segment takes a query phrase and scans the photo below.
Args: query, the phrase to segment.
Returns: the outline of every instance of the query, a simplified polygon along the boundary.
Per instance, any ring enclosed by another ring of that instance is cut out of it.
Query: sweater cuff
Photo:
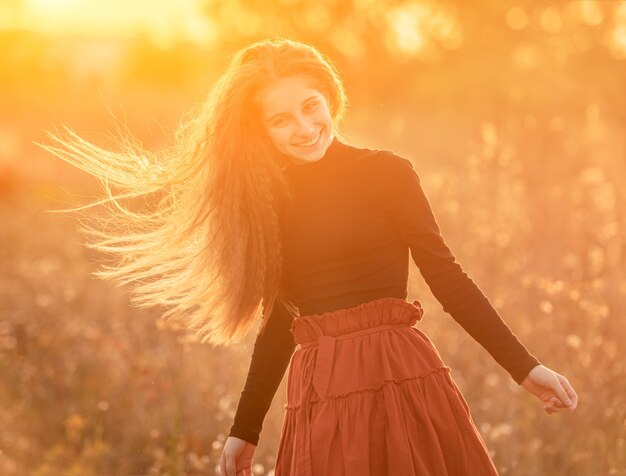
[[[230,430],[228,436],[236,437],[246,441],[258,447],[259,437],[259,433],[246,427],[239,426],[237,425],[233,425]]]
[[[514,368],[508,370],[508,371],[515,382],[520,385],[534,367],[541,364],[536,357],[529,353],[527,357],[523,362],[521,362]]]

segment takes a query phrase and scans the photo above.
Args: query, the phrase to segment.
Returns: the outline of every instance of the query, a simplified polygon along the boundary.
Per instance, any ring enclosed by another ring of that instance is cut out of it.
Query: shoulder
[[[418,175],[412,161],[391,149],[363,147],[338,140],[338,151],[340,148],[343,164],[349,166],[351,178],[356,181],[364,181],[375,189],[386,189],[395,185],[407,187],[413,187],[420,182]]]
[[[415,167],[411,160],[389,149],[361,149],[365,152],[360,157],[360,165],[379,180],[392,184],[398,181],[415,180],[419,180]]]
[[[396,170],[409,169],[413,169],[413,163],[407,158],[389,149],[376,149],[374,155],[380,166],[385,167]]]

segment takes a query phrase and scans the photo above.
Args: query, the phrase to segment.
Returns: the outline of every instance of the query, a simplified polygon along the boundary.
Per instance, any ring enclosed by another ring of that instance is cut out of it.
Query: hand
[[[566,408],[572,414],[577,406],[578,396],[569,382],[565,377],[542,365],[538,365],[533,368],[522,382],[521,386],[531,393],[538,397],[544,404],[544,410],[549,414],[557,413],[561,408]]]
[[[227,438],[220,460],[220,474],[224,476],[252,476],[252,464],[253,458],[256,448],[256,446],[246,441],[233,436]]]

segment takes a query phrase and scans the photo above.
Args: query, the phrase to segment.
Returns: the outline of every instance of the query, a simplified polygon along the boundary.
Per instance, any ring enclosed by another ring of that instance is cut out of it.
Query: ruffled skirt
[[[424,312],[419,301],[408,302],[397,298],[382,298],[350,308],[296,318],[291,329],[297,345],[290,362],[287,377],[287,400],[275,467],[275,476],[385,476],[498,475],[497,471],[482,438],[474,424],[468,406],[434,345],[427,336],[413,325],[422,318]]]

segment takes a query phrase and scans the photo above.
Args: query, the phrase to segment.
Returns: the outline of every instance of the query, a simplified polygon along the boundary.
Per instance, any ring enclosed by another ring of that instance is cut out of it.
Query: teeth
[[[302,146],[311,146],[316,143],[319,138],[321,134],[321,130],[314,139],[309,142],[297,144],[297,145]]]

